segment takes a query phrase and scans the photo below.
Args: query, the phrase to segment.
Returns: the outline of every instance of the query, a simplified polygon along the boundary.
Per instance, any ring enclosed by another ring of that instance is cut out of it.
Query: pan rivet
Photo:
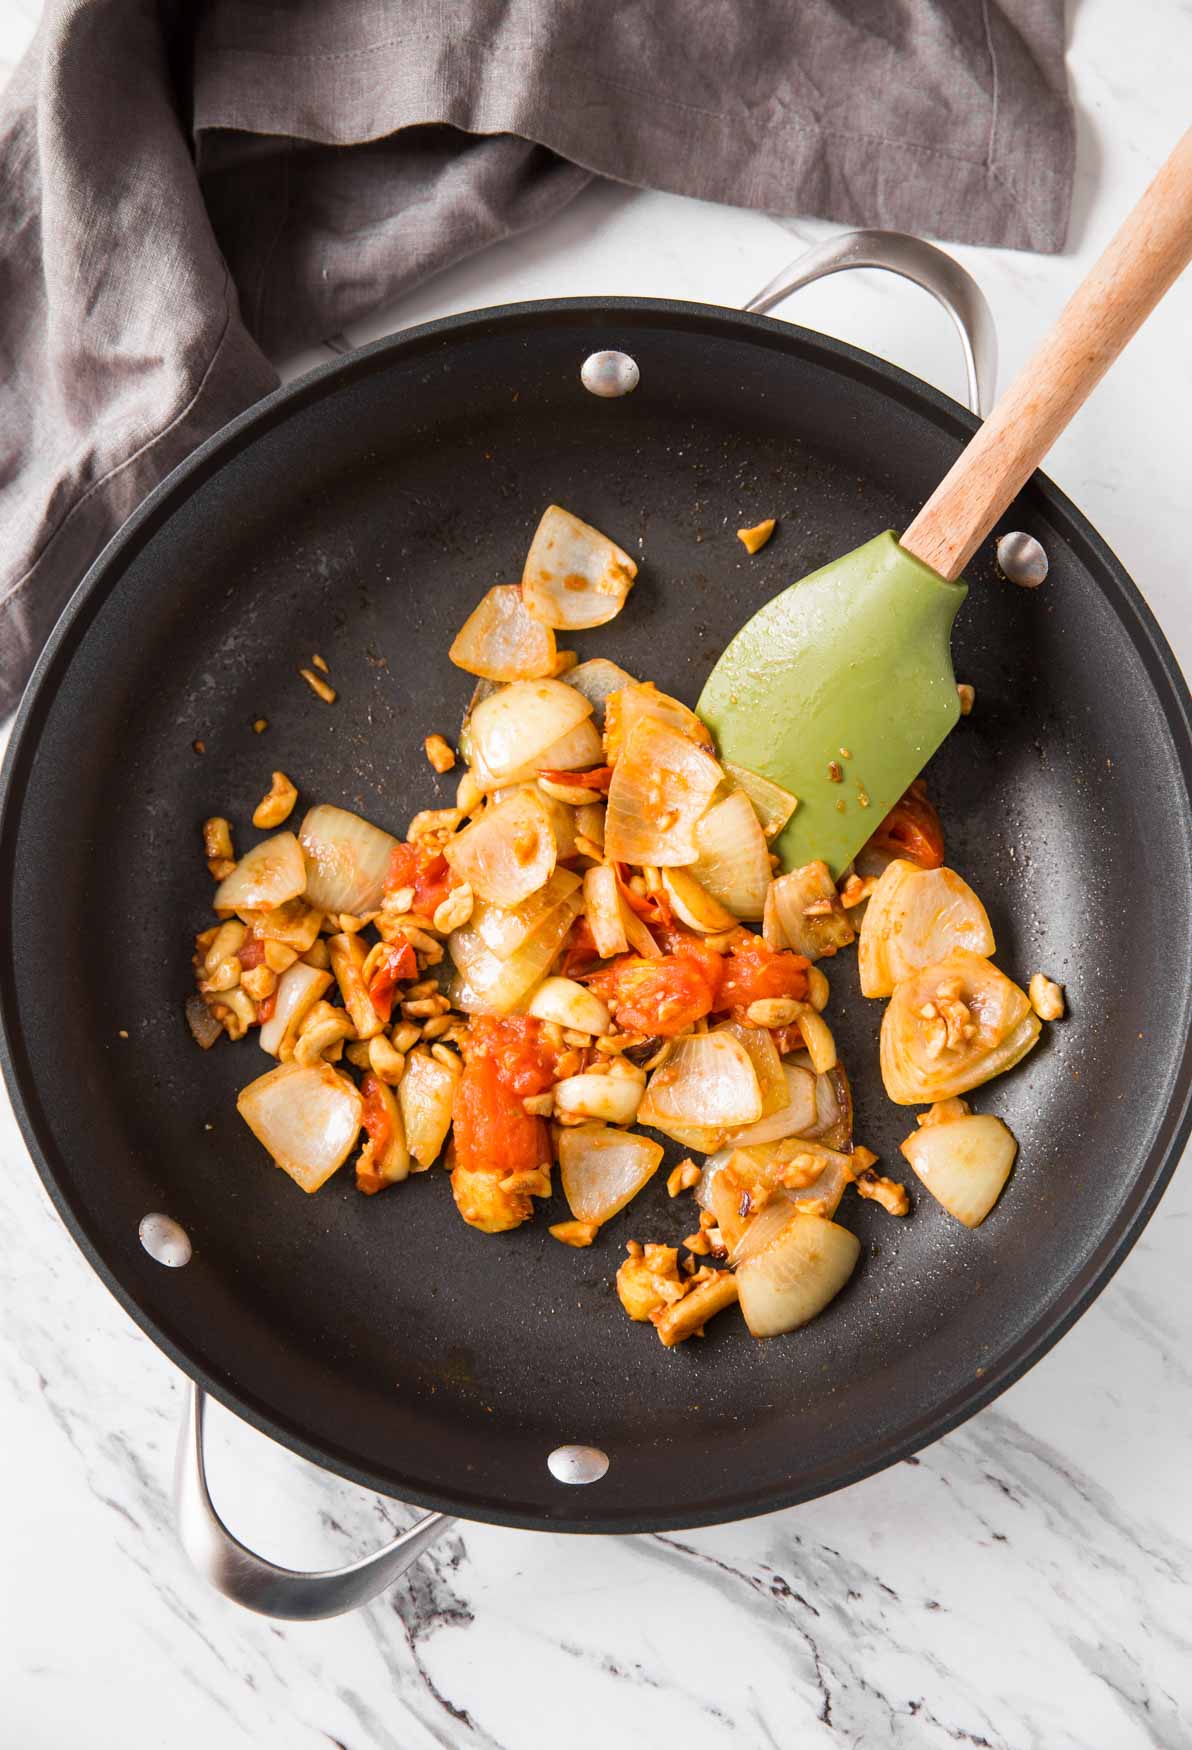
[[[138,1231],[142,1246],[155,1261],[170,1268],[181,1268],[191,1260],[192,1246],[186,1230],[176,1221],[162,1213],[151,1213],[142,1218]]]
[[[588,391],[602,398],[616,398],[630,393],[639,385],[640,369],[632,357],[620,351],[606,350],[588,355],[581,368],[581,381]]]
[[[1038,540],[1023,532],[1012,532],[1004,535],[998,540],[996,552],[999,567],[1008,580],[1022,587],[1035,588],[1041,585],[1048,575],[1049,563],[1045,552]]]
[[[548,1468],[557,1481],[570,1485],[585,1485],[599,1480],[604,1477],[609,1467],[609,1458],[602,1450],[593,1447],[575,1444],[560,1446],[550,1453],[547,1460]]]

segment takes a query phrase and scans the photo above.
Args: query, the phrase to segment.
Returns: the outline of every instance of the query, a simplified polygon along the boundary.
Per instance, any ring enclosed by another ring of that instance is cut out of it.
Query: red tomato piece
[[[748,933],[745,940],[736,945],[724,960],[723,977],[716,1004],[718,1010],[745,1010],[754,1001],[782,997],[805,999],[807,991],[807,970],[809,963],[804,957],[787,951],[775,951],[759,936]]]
[[[362,1123],[378,1155],[382,1154],[391,1140],[392,1126],[388,1110],[380,1090],[382,1084],[372,1071],[365,1073],[360,1084],[360,1089],[363,1099]]]
[[[410,886],[414,890],[411,911],[430,919],[453,885],[452,873],[441,851],[420,841],[397,844],[390,854],[390,862],[384,888],[386,895]]]
[[[237,952],[237,957],[240,961],[243,970],[247,971],[259,967],[264,961],[264,942],[262,938],[255,936],[247,936]]]
[[[260,1001],[258,1005],[258,1023],[262,1025],[272,1018],[276,1007],[277,997],[277,989]]]
[[[583,771],[566,771],[550,769],[539,770],[538,776],[560,784],[566,784],[590,789],[596,792],[607,794],[611,782],[612,766],[603,766]]]
[[[894,807],[868,842],[870,846],[915,863],[922,869],[940,868],[944,862],[945,849],[942,825],[938,812],[928,799],[921,783],[916,782]]]
[[[453,1103],[454,1146],[457,1166],[467,1173],[483,1173],[500,1179],[514,1173],[533,1171],[550,1163],[549,1132],[544,1120],[526,1114],[520,1096],[505,1082],[495,1057],[472,1054],[456,1084]]]
[[[556,1053],[544,1034],[542,1022],[533,1017],[519,1016],[498,1017],[476,1015],[471,1021],[466,1049],[469,1061],[484,1059],[494,1063],[502,1084],[520,1099],[544,1092],[553,1085],[556,1075]]]
[[[589,987],[612,1006],[618,1026],[623,1030],[664,1037],[679,1036],[712,1010],[716,999],[716,985],[710,969],[685,951],[652,959],[631,955],[618,958],[588,979]]]
[[[418,971],[416,957],[410,942],[403,940],[387,945],[369,982],[368,989],[373,1008],[382,1021],[388,1022],[391,1016],[397,987],[400,982],[414,977]]]

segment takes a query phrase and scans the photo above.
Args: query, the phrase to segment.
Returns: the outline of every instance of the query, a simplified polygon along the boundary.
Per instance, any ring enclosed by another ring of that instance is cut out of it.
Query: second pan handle
[[[274,1618],[305,1621],[329,1618],[360,1607],[384,1591],[455,1522],[439,1512],[428,1514],[377,1552],[338,1569],[306,1572],[285,1569],[248,1549],[229,1530],[214,1507],[208,1490],[204,1452],[205,1393],[198,1385],[188,1382],[175,1471],[175,1499],[179,1536],[185,1550],[199,1572],[224,1596],[248,1609]]]
[[[969,408],[982,417],[993,402],[997,371],[997,334],[990,308],[977,282],[955,259],[931,243],[903,233],[872,229],[861,229],[841,233],[809,248],[746,303],[744,309],[763,315],[795,291],[829,275],[855,268],[879,269],[901,276],[931,293],[950,315],[962,343],[966,369]]]

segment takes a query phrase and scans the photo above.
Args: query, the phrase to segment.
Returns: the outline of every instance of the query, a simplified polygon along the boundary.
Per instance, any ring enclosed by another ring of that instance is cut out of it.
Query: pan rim
[[[15,1003],[14,971],[7,940],[0,963],[0,1064],[23,1139],[51,1201],[91,1268],[137,1325],[181,1371],[249,1425],[309,1461],[367,1489],[423,1507],[519,1529],[599,1534],[675,1531],[764,1515],[850,1486],[931,1444],[987,1406],[1055,1346],[1106,1286],[1142,1233],[1178,1164],[1192,1129],[1192,1039],[1185,1045],[1172,1093],[1135,1176],[1129,1200],[1096,1250],[1023,1337],[943,1403],[913,1419],[845,1469],[675,1512],[606,1511],[571,1492],[572,1515],[523,1510],[483,1495],[451,1494],[362,1467],[345,1449],[314,1445],[297,1424],[234,1383],[210,1374],[193,1340],[146,1312],[105,1257],[56,1170],[53,1137],[36,1100]],[[464,312],[403,330],[318,367],[255,403],[211,436],[166,477],[108,541],[72,594],[39,656],[15,718],[0,776],[0,878],[10,894],[24,788],[54,687],[130,560],[207,478],[273,425],[389,362],[460,336],[563,321],[639,326],[662,322],[809,354],[825,367],[868,382],[877,392],[898,399],[946,433],[961,438],[980,422],[954,400],[909,373],[853,345],[771,317],[679,300],[603,297],[536,300]],[[1137,649],[1171,737],[1185,786],[1192,792],[1192,695],[1158,622],[1131,578],[1083,513],[1046,476],[1037,472],[1025,487],[1085,565]]]

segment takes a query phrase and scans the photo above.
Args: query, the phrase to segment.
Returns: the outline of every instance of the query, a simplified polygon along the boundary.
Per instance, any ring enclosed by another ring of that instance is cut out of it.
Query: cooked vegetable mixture
[[[517,1229],[552,1192],[555,1163],[571,1216],[549,1228],[560,1243],[584,1249],[660,1169],[665,1136],[689,1153],[666,1179],[669,1196],[688,1207],[681,1244],[630,1241],[615,1284],[626,1313],[674,1347],[736,1301],[754,1337],[784,1334],[814,1318],[849,1280],[862,1248],[837,1215],[849,1189],[900,1218],[911,1208],[906,1186],[877,1172],[877,1156],[853,1140],[851,1089],[826,1018],[830,987],[821,963],[857,943],[862,993],[888,1001],[881,1028],[880,1074],[892,1102],[927,1106],[901,1151],[920,1182],[957,1221],[974,1228],[998,1200],[1017,1148],[1000,1118],[972,1113],[962,1096],[1019,1062],[1064,1007],[1060,987],[1038,972],[1028,994],[992,963],[996,942],[981,900],[945,862],[941,823],[920,782],[899,802],[839,884],[822,861],[783,874],[769,849],[798,800],[760,774],[718,760],[710,731],[686,705],[602,658],[578,663],[555,634],[608,623],[623,607],[637,575],[632,558],[599,532],[554,505],[542,516],[519,584],[491,588],[460,630],[449,655],[479,681],[459,737],[456,807],[417,814],[402,840],[333,803],[309,807],[297,832],[281,829],[297,802],[296,782],[279,770],[251,818],[271,834],[236,858],[228,819],[213,817],[202,828],[217,921],[197,936],[188,1022],[199,1045],[254,1036],[276,1065],[242,1089],[237,1108],[269,1155],[305,1192],[315,1192],[353,1155],[357,1189],[371,1196],[441,1163],[462,1220],[488,1235]],[[424,744],[437,773],[456,766],[456,751],[436,732]]]

